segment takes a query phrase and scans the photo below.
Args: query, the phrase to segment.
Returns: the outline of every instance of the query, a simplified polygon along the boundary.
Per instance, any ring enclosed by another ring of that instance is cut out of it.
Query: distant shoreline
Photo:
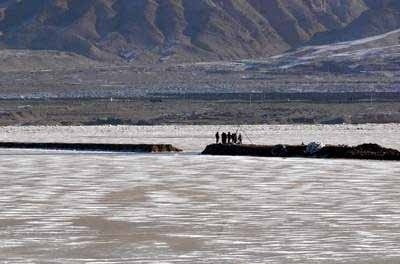
[[[63,125],[67,126],[82,125],[195,125],[282,124],[337,124],[400,123],[400,93],[305,93],[301,99],[292,93],[237,93],[205,94],[156,94],[146,97],[116,98],[86,98],[76,99],[72,98],[44,99],[0,99],[0,126],[17,125],[24,126],[31,125]]]
[[[142,95],[120,96],[116,94],[104,94],[100,96],[80,95],[57,95],[47,96],[34,93],[27,95],[22,95],[18,96],[14,95],[0,95],[0,101],[72,101],[79,100],[83,101],[102,100],[126,101],[149,100],[157,101],[162,100],[192,100],[215,101],[252,101],[273,102],[277,103],[282,102],[291,102],[289,101],[300,102],[329,103],[349,103],[372,102],[400,102],[400,91],[386,92],[379,92],[373,91],[369,92],[362,91],[358,92],[201,92],[197,93],[193,92],[185,92],[181,93],[175,92],[163,92],[147,93]]]

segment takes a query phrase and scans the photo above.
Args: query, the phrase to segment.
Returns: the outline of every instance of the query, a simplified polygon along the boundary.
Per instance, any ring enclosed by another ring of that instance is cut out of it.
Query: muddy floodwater
[[[216,130],[235,131],[236,127],[181,126],[160,127],[12,127],[0,128],[0,140],[16,141],[55,142],[171,143],[186,150],[180,154],[129,154],[23,150],[0,150],[0,263],[235,263],[400,263],[400,162],[345,160],[288,159],[243,157],[214,157],[197,155],[211,141]],[[356,126],[344,125],[340,126],[256,126],[242,127],[245,141],[270,144],[308,142],[314,140],[335,144],[339,143],[354,144],[369,142],[378,143],[386,147],[400,148],[400,125],[368,125]]]

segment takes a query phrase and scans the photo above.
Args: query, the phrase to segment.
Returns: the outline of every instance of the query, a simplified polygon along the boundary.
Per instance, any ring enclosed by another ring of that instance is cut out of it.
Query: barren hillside
[[[59,50],[73,52],[96,59],[111,61],[127,61],[150,62],[169,61],[167,62],[249,58],[277,54],[306,42],[317,33],[340,29],[347,26],[365,12],[375,7],[376,3],[384,1],[358,0],[337,1],[333,0],[121,0],[0,0],[0,47],[15,49]]]

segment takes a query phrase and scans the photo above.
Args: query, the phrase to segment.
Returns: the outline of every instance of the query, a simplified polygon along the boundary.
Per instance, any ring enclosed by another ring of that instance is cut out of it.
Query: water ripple
[[[48,154],[32,155],[3,155],[0,164],[0,260],[11,263],[218,263],[361,263],[368,260],[391,261],[400,260],[400,194],[397,189],[400,184],[400,164],[393,162],[287,159],[242,158],[236,157],[205,157],[194,155],[94,155],[76,153],[69,155]]]

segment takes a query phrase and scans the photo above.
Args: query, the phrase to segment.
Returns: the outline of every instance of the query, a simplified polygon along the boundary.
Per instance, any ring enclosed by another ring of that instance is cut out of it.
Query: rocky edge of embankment
[[[324,146],[317,150],[312,152],[307,151],[307,145],[275,145],[271,146],[263,145],[244,145],[222,144],[213,144],[206,147],[206,149],[201,153],[204,155],[216,155],[239,156],[277,157],[288,157],[311,158],[342,159],[359,159],[382,160],[393,160],[400,161],[400,152],[394,149],[386,148],[376,144],[364,144],[357,146],[353,146],[341,145],[337,146],[331,145]]]

